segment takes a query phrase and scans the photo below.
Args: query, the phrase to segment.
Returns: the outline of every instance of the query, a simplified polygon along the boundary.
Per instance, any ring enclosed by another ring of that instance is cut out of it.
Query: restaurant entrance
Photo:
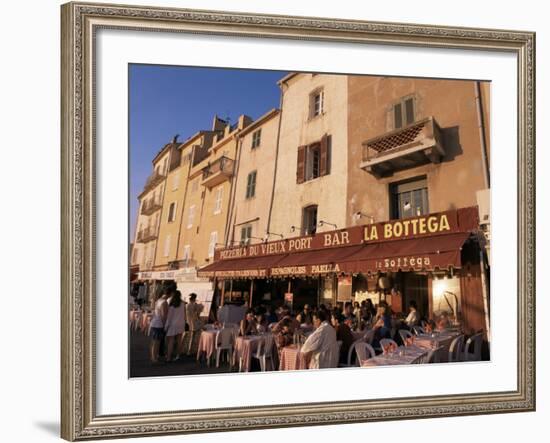
[[[408,306],[411,301],[415,302],[421,318],[427,318],[429,315],[429,300],[428,279],[428,275],[414,272],[406,272],[402,273],[399,273],[402,287],[402,308],[404,313],[408,313]]]

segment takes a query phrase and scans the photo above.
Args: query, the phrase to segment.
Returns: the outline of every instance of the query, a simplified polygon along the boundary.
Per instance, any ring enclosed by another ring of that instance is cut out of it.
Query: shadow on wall
[[[459,133],[459,126],[451,126],[453,127],[441,128],[443,141],[443,145],[445,149],[446,154],[442,160],[442,162],[448,162],[454,160],[456,156],[462,155],[463,151],[460,144]]]

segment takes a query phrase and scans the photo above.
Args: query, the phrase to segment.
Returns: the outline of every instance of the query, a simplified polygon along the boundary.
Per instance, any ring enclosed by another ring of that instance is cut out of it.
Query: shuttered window
[[[223,187],[220,186],[216,191],[216,194],[214,208],[214,214],[218,214],[221,213],[222,209],[223,195]]]
[[[257,171],[252,171],[254,172],[249,173],[247,177],[246,198],[247,199],[249,199],[255,196],[255,192],[256,182]]]
[[[171,202],[173,203],[170,203],[168,215],[168,222],[172,222],[175,220],[176,216],[176,202]]]
[[[253,226],[249,225],[241,228],[241,233],[240,244],[242,245],[246,245],[250,244],[250,240],[252,235],[252,227]]]
[[[251,147],[252,149],[256,148],[260,146],[261,138],[261,129],[259,129],[255,131],[252,136],[252,143]]]
[[[310,119],[318,116],[324,113],[324,92],[321,88],[321,90],[317,90],[311,93],[309,101],[310,101],[309,106],[309,115]]]
[[[179,186],[180,178],[180,177],[179,173],[176,173],[173,177],[172,185],[172,190],[177,190]]]
[[[193,226],[195,215],[195,205],[193,205],[189,207],[188,218],[187,228],[189,229],[190,228]]]
[[[414,97],[407,97],[402,99],[397,103],[393,105],[391,112],[392,112],[393,128],[398,129],[410,125],[416,121],[415,116],[415,106]]]
[[[168,257],[169,256],[171,240],[171,236],[172,235],[168,234],[165,239],[164,248],[164,257]]]
[[[297,171],[297,184],[330,174],[330,164],[331,160],[330,155],[331,149],[331,137],[325,134],[319,142],[306,146],[301,146],[298,148]]]
[[[316,233],[317,223],[317,209],[318,209],[317,205],[311,205],[304,208],[302,214],[302,230],[301,235],[312,235]]]
[[[212,233],[211,231],[210,238],[208,252],[208,257],[211,258],[215,255],[214,254],[217,242],[218,236],[217,231],[213,231]]]

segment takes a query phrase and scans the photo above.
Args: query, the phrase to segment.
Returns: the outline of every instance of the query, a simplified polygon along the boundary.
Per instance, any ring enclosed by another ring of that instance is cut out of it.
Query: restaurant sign
[[[418,238],[426,236],[471,231],[479,228],[477,206],[459,209],[425,215],[406,219],[394,220],[362,226],[356,226],[345,229],[319,233],[312,236],[299,237],[270,242],[216,250],[215,255],[215,261],[292,253],[331,248],[411,238]]]

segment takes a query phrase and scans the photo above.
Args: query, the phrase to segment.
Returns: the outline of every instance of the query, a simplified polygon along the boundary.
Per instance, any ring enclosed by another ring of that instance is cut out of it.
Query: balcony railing
[[[166,177],[165,175],[155,170],[147,179],[145,184],[143,190],[140,195],[142,195],[152,189],[164,180]]]
[[[141,208],[141,214],[144,215],[148,216],[161,209],[162,207],[162,201],[159,197],[158,199],[152,199],[146,200],[143,204]]]
[[[393,172],[413,167],[430,162],[439,163],[445,152],[442,142],[441,129],[433,117],[429,117],[402,128],[392,131],[363,142],[363,158],[360,167],[375,176],[380,177],[393,174]]]
[[[138,231],[137,238],[137,242],[142,243],[146,243],[153,240],[157,238],[157,229],[154,227],[147,227],[149,228],[145,228],[140,231]]]
[[[203,170],[202,181],[202,185],[211,188],[229,179],[233,175],[234,171],[234,160],[224,156],[222,156],[207,166]]]

